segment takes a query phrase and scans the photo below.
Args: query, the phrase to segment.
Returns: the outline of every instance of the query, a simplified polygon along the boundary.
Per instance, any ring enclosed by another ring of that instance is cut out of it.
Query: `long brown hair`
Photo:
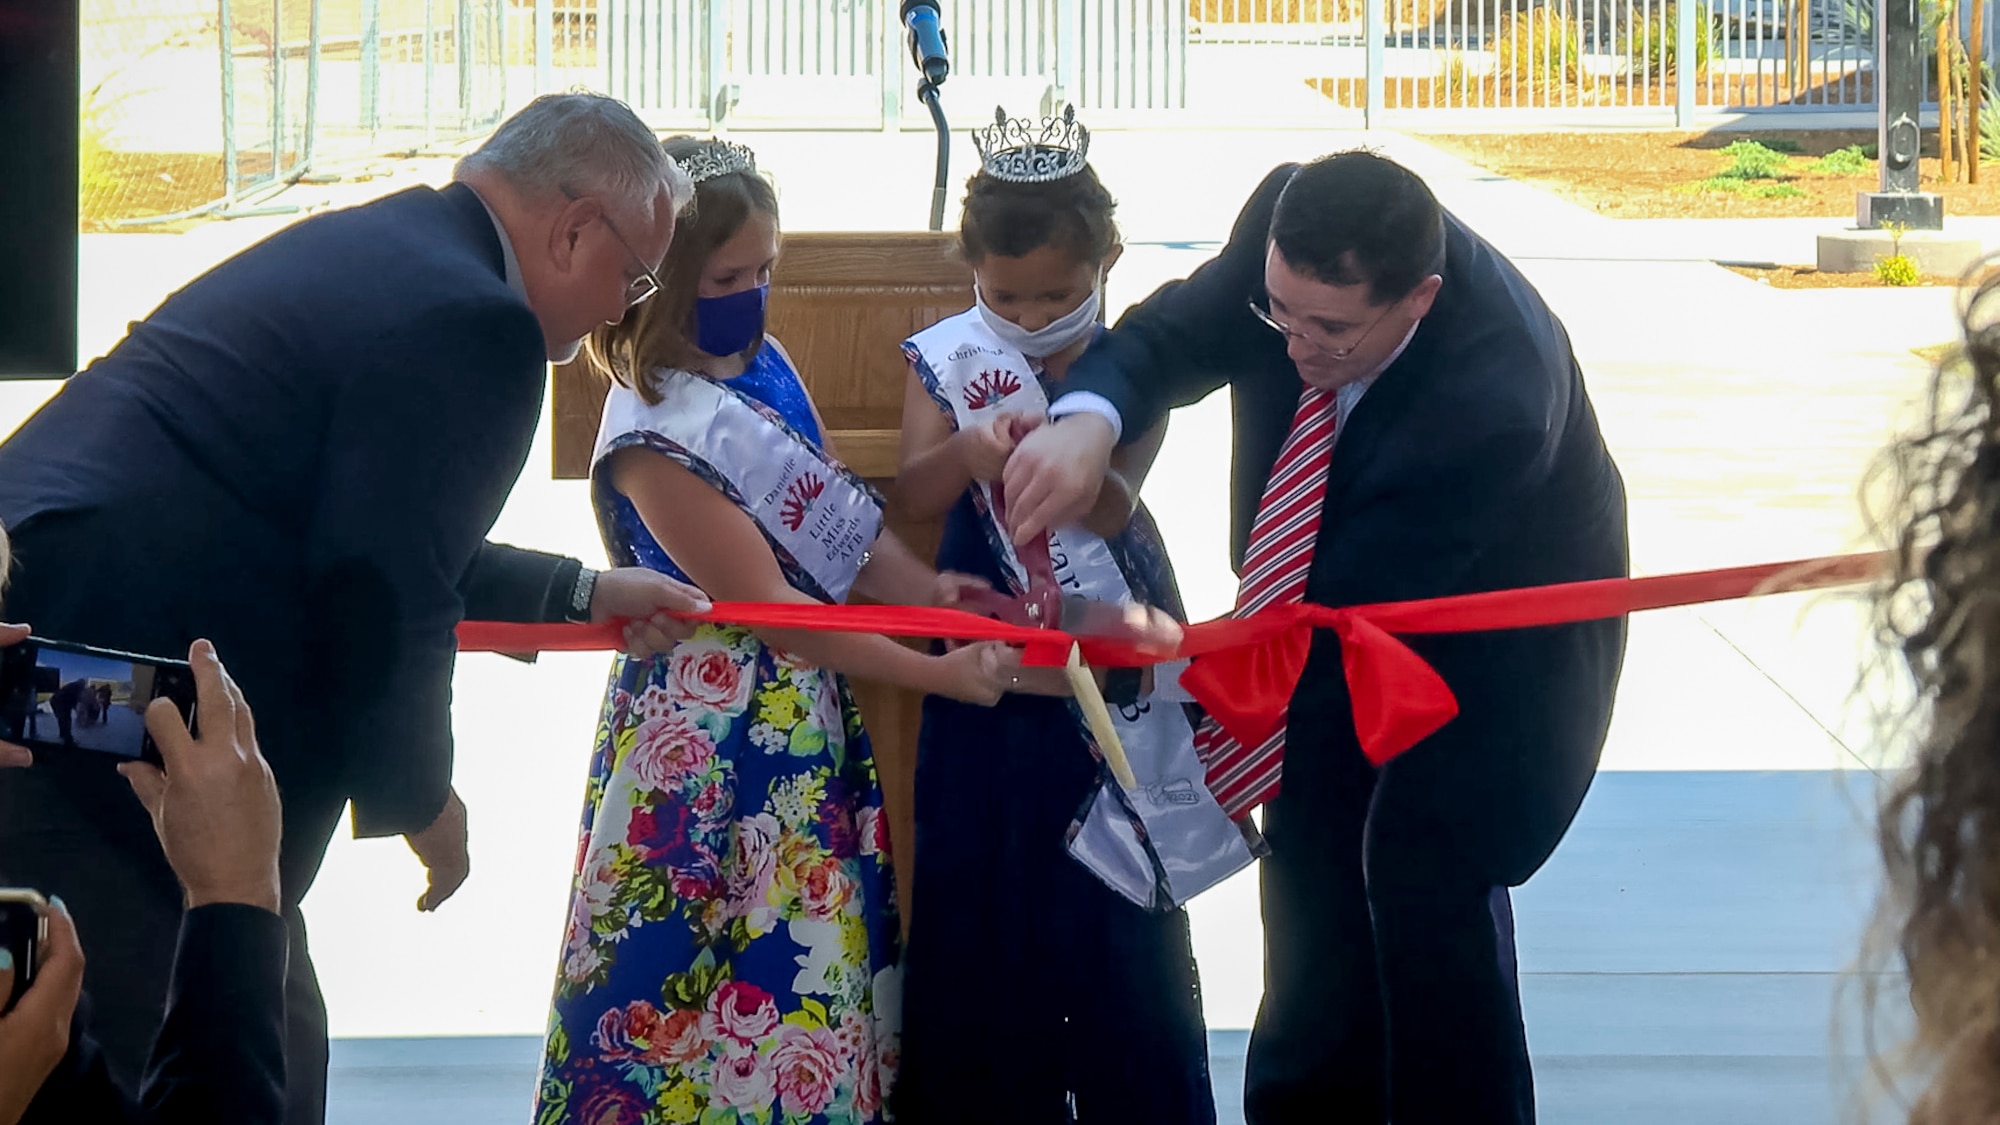
[[[1895,573],[1873,593],[1873,623],[1881,660],[1906,676],[1915,696],[1892,714],[1884,732],[1910,744],[1913,761],[1893,782],[1880,812],[1877,834],[1887,876],[1864,957],[1863,985],[1871,1018],[1884,983],[1904,975],[1916,1026],[1905,1055],[1891,1064],[1876,1056],[1877,1075],[1890,1082],[1907,1077],[1923,1083],[1909,1114],[1911,1125],[1989,1125],[2000,1120],[2000,274],[1989,267],[1962,303],[1964,342],[1934,373],[1922,424],[1885,453],[1872,483],[1883,486],[1887,507],[1870,510],[1877,527],[1890,529]]]
[[[662,290],[652,298],[629,311],[619,324],[600,327],[587,339],[583,353],[591,368],[603,377],[634,390],[649,404],[660,400],[652,374],[661,369],[684,369],[699,355],[694,343],[694,312],[701,276],[711,255],[736,235],[753,211],[777,216],[777,198],[772,184],[753,169],[714,176],[696,183],[693,201],[679,218],[660,276]],[[663,142],[666,153],[680,164],[702,149],[720,141],[678,135]]]

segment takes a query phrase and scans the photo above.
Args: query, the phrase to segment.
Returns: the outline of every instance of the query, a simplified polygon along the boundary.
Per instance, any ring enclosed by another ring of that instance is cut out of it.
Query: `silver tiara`
[[[754,152],[747,146],[717,139],[712,139],[678,162],[693,183],[698,184],[719,176],[742,172],[756,172]]]
[[[995,125],[973,131],[973,141],[979,153],[984,171],[1000,180],[1019,183],[1045,183],[1080,174],[1086,167],[1090,135],[1088,129],[1075,120],[1074,105],[1065,107],[1060,117],[1043,117],[1038,126],[1032,118],[1008,119],[1004,109],[996,106]]]

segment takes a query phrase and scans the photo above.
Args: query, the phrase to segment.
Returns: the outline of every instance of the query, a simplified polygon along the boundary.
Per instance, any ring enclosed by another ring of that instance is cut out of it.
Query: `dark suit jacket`
[[[1561,322],[1511,262],[1449,215],[1442,290],[1405,351],[1368,390],[1338,436],[1307,592],[1311,602],[1339,606],[1624,575],[1627,571],[1625,498],[1619,474],[1605,447],[1577,364]],[[1296,166],[1286,165],[1269,175],[1242,212],[1223,251],[1186,279],[1169,284],[1131,310],[1072,366],[1068,387],[1102,394],[1121,411],[1126,435],[1143,434],[1171,407],[1193,403],[1226,383],[1233,391],[1232,556],[1239,571],[1261,495],[1303,388],[1281,338],[1247,311],[1246,300],[1264,297],[1263,270],[1273,205]],[[1578,799],[1602,745],[1622,655],[1622,621],[1500,633],[1417,638],[1412,645],[1433,662],[1459,697],[1462,715],[1412,753],[1494,757],[1567,776],[1558,804]],[[1334,637],[1321,635],[1293,701],[1288,755],[1359,752]],[[1521,878],[1545,857],[1537,846],[1501,865]],[[1571,808],[1546,810],[1566,824]]]
[[[277,914],[240,904],[215,904],[190,911],[183,920],[167,1010],[137,1099],[116,1085],[88,1031],[87,998],[72,1025],[71,1048],[31,1102],[21,1124],[90,1122],[94,1125],[260,1125],[282,1121],[285,1105],[284,1004],[288,931]]]
[[[501,243],[486,210],[469,188],[417,189],[300,222],[219,265],[172,296],[0,446],[0,518],[13,534],[18,559],[6,609],[46,636],[175,656],[195,637],[211,637],[255,710],[261,744],[284,791],[287,895],[303,894],[343,804],[352,799],[356,831],[370,836],[422,829],[441,807],[451,772],[450,683],[461,616],[538,621],[576,562],[482,543],[524,463],[539,417],[546,376],[545,345],[532,311],[505,283]],[[127,803],[123,827],[143,849],[144,827],[115,778],[90,780],[55,766],[0,779],[0,825],[105,824],[102,802]]]

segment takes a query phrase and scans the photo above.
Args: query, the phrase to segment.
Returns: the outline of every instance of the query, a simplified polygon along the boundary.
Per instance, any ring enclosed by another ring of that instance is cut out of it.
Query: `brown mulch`
[[[1858,175],[1832,175],[1810,171],[1814,159],[1852,145],[1874,146],[1874,130],[1765,130],[1761,131],[1665,132],[1606,132],[1426,135],[1423,139],[1452,154],[1512,178],[1542,186],[1606,215],[1631,218],[1853,217],[1856,192],[1877,190],[1880,175],[1872,163]],[[1789,198],[1759,198],[1751,195],[1697,190],[1695,185],[1728,167],[1731,160],[1717,151],[1739,139],[1796,144],[1800,152],[1789,155],[1785,181],[1805,194]],[[1945,195],[1947,215],[2000,215],[2000,165],[1986,164],[1980,184],[1940,183],[1934,133],[1928,133],[1920,165],[1924,189]]]
[[[1808,266],[1777,266],[1771,267],[1724,264],[1732,272],[1781,289],[1872,288],[1889,288],[1872,272],[1839,273],[1822,271]],[[1957,286],[1957,279],[1941,277],[1924,277],[1912,287]]]

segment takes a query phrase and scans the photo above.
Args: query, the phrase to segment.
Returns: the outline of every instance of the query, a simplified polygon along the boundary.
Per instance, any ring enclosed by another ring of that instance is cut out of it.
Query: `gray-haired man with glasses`
[[[538,98],[459,164],[453,186],[413,188],[362,206],[308,218],[231,258],[173,295],[0,446],[0,520],[14,535],[16,567],[8,608],[47,637],[166,655],[206,636],[237,675],[283,797],[282,907],[293,932],[288,987],[288,1122],[312,1125],[324,1116],[327,1029],[297,907],[347,806],[361,836],[405,835],[431,875],[420,909],[435,909],[468,874],[466,812],[451,788],[454,627],[464,617],[525,621],[637,620],[626,636],[636,648],[662,648],[684,630],[660,612],[703,607],[701,593],[644,568],[594,573],[577,560],[484,542],[525,461],[539,423],[549,361],[567,361],[590,331],[650,295],[691,185],[636,115],[612,98],[574,94]],[[85,943],[98,1034],[113,1072],[135,1088],[166,996],[182,897],[141,806],[106,764],[50,754],[33,769],[0,774],[0,849],[12,875],[69,903]]]
[[[1005,484],[1019,540],[1069,522],[1089,507],[1119,435],[1146,433],[1166,411],[1230,386],[1234,412],[1232,557],[1242,578],[1241,613],[1299,599],[1336,607],[1625,575],[1625,497],[1562,324],[1511,262],[1440,207],[1420,178],[1383,157],[1354,151],[1275,170],[1256,191],[1217,258],[1140,303],[1075,363],[1051,423],[1025,438],[1006,465]],[[1196,736],[1212,792],[1235,814],[1263,807],[1266,992],[1247,1058],[1245,1112],[1252,1125],[1327,1121],[1408,1125],[1526,1125],[1535,1116],[1506,894],[1542,866],[1581,803],[1603,744],[1624,649],[1622,620],[1535,629],[1407,638],[1457,694],[1459,717],[1379,770],[1361,752],[1335,637],[1318,635],[1278,736],[1249,747],[1209,724]]]

